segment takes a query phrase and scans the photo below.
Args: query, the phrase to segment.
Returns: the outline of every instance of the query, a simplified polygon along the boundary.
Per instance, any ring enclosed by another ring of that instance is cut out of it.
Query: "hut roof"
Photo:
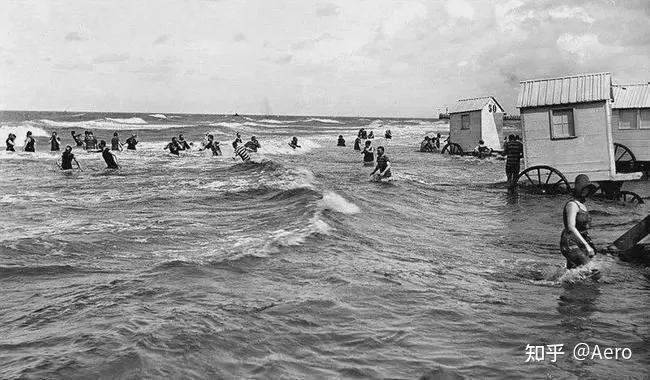
[[[492,100],[502,109],[501,105],[497,102],[495,98],[491,96],[482,97],[463,99],[459,99],[449,111],[449,114],[456,113],[464,112],[468,112],[480,110],[491,100]]]
[[[528,80],[520,82],[520,87],[517,105],[518,108],[536,107],[543,106],[569,104],[601,101],[612,99],[611,78],[611,73],[594,73],[554,78]]]
[[[650,108],[650,83],[644,84],[620,85],[613,85],[614,102],[612,106],[613,109],[638,108]]]

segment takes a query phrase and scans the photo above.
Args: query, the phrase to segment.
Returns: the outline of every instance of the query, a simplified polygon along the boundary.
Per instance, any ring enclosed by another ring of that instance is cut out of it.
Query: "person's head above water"
[[[113,135],[114,137],[118,137],[118,132],[114,132]]]
[[[27,138],[28,137],[32,135],[32,132],[31,131],[27,131],[26,136],[27,134]]]
[[[341,135],[339,135],[338,138],[341,139],[344,137]]]
[[[366,141],[365,144],[366,147],[369,147],[371,145],[371,141]]]
[[[481,140],[479,140],[479,144],[482,145],[484,144],[484,142],[481,138]]]
[[[215,137],[211,134],[209,134],[208,137],[209,140],[213,140],[214,138]]]
[[[429,136],[425,136],[424,139],[425,140],[427,141],[431,139],[430,138]]]
[[[251,139],[251,141],[256,141],[257,140],[255,136],[252,136]]]
[[[52,135],[54,138],[57,134],[57,132],[53,131],[52,134]]]
[[[179,140],[184,140],[184,138],[183,134],[179,134]]]
[[[383,146],[380,146],[376,148],[377,153],[379,156],[383,155],[384,151],[385,151]]]
[[[65,149],[65,152],[69,153],[70,151],[71,153],[72,147],[69,145],[67,145]]]
[[[515,140],[515,136],[514,134],[510,134],[508,137],[509,142],[510,141],[514,141]]]
[[[177,138],[176,137],[172,137],[172,142],[177,142]]]

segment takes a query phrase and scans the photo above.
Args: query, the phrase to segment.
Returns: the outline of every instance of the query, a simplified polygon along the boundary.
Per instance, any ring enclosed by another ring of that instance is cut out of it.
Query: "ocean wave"
[[[137,117],[132,117],[130,118],[105,118],[105,120],[113,122],[120,124],[147,124],[147,122],[141,118]]]
[[[330,124],[342,124],[342,122],[335,120],[331,119],[315,118],[310,118],[303,121],[306,122],[316,122]]]
[[[334,211],[345,214],[354,214],[362,212],[359,207],[353,203],[347,200],[338,194],[333,192],[326,192],[320,202],[322,208]]]
[[[151,114],[148,116],[160,119],[167,119],[167,116],[163,114]]]
[[[9,134],[12,133],[16,135],[15,141],[17,145],[21,145],[25,139],[27,131],[31,131],[34,137],[48,137],[51,135],[46,130],[38,126],[25,124],[15,125],[14,126],[4,125],[0,126],[0,146],[6,146],[6,140]]]
[[[293,148],[289,145],[291,138],[286,138],[285,140],[273,139],[266,140],[258,151],[262,154],[273,155],[298,155],[308,153],[313,149],[322,147],[318,143],[310,139],[300,139],[298,142],[299,148]]]

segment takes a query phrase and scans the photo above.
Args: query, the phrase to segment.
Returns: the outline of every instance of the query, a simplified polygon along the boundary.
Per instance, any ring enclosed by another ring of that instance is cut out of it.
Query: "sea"
[[[445,120],[392,118],[53,112],[7,112],[0,115],[0,379],[444,379],[646,379],[650,370],[649,270],[647,264],[624,261],[604,251],[585,269],[567,271],[559,247],[563,207],[569,196],[506,191],[504,161],[417,152],[423,136],[449,132]],[[99,153],[72,150],[84,171],[61,171],[56,165],[61,153],[49,152],[48,135],[57,131],[64,146],[73,143],[70,132],[90,131],[108,142],[115,131],[123,141],[134,132],[140,142],[136,151],[116,152],[120,170],[108,170]],[[650,213],[647,204],[637,206],[609,201],[589,201],[595,244],[602,249]],[[360,127],[374,132],[373,147],[384,146],[394,175],[388,181],[374,182],[353,143]],[[238,131],[245,141],[255,135],[262,146],[247,164],[233,159],[231,143]],[[28,129],[36,136],[36,153],[4,152],[4,140],[12,132],[21,147]],[[215,157],[197,148],[207,132],[220,142],[224,155]],[[181,133],[194,147],[173,157],[163,147]],[[582,342],[602,354],[579,361],[572,352]],[[623,185],[650,200],[648,181]],[[617,359],[602,357],[606,348],[619,349]],[[301,148],[293,149],[287,144],[295,135]],[[338,135],[345,137],[347,147],[336,147]],[[384,139],[386,129],[392,130],[393,139]]]

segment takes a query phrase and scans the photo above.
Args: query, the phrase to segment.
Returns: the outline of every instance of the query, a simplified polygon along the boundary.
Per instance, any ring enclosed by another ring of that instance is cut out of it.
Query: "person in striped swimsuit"
[[[506,143],[505,148],[502,154],[507,156],[506,161],[506,171],[508,188],[512,189],[515,185],[514,181],[519,173],[520,169],[520,160],[523,156],[523,144],[516,140],[515,136],[511,134],[508,138],[508,142]]]
[[[247,162],[251,160],[250,159],[249,151],[246,146],[238,143],[237,143],[235,144],[234,145],[235,149],[234,150],[233,159],[235,159],[238,155],[242,160],[243,162]]]

